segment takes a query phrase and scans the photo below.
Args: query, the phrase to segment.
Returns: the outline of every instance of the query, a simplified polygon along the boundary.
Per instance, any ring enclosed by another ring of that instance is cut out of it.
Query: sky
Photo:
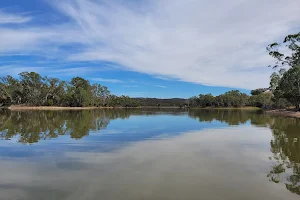
[[[51,77],[55,77],[65,80],[69,80],[77,75],[87,79],[92,83],[98,83],[108,86],[112,93],[119,95],[128,95],[134,97],[151,97],[164,98],[181,97],[186,98],[203,93],[210,93],[217,95],[236,88],[247,93],[252,89],[269,86],[269,77],[273,70],[267,67],[275,61],[266,53],[266,46],[271,43],[282,40],[287,34],[300,32],[300,0],[294,0],[143,0],[0,0],[0,76],[10,75],[17,77],[20,72],[27,71],[33,71]]]

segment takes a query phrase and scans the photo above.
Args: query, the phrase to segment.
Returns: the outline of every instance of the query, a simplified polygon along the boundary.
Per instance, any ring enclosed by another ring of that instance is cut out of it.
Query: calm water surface
[[[38,111],[12,112],[5,110],[0,111],[0,200],[97,200],[197,200],[201,199],[210,200],[259,200],[300,199],[300,120],[289,118],[272,117],[259,112],[220,110],[129,110],[121,109],[119,110],[70,111]]]

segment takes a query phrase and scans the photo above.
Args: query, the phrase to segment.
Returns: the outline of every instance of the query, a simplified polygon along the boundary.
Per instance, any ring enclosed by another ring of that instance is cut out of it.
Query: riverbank
[[[266,111],[266,113],[277,116],[290,117],[296,118],[300,118],[300,112],[295,111],[283,110],[270,110]]]
[[[211,110],[261,110],[261,108],[256,107],[252,107],[248,106],[246,107],[203,107],[205,108],[199,107],[194,107],[189,109],[196,109]]]
[[[169,106],[149,106],[129,107],[69,107],[51,106],[16,106],[14,105],[7,108],[13,111],[26,110],[84,110],[103,109],[118,109],[129,108],[148,109],[185,109],[185,107]],[[194,109],[213,110],[259,110],[262,108],[252,107],[207,107],[203,108],[199,107],[194,107],[192,108],[187,108],[190,109]]]
[[[85,110],[98,109],[102,109],[106,108],[110,109],[114,107],[66,107],[50,106],[11,106],[7,108],[13,111],[28,110]]]
[[[168,106],[164,107],[162,106],[158,107],[154,106],[149,106],[131,107],[68,107],[50,106],[12,106],[8,107],[4,107],[13,111],[34,110],[87,110],[106,109],[180,109],[180,107],[172,107]]]

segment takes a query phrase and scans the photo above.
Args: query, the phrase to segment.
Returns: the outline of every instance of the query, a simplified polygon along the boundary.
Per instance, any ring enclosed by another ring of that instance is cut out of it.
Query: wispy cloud
[[[39,73],[48,69],[45,67],[38,67],[24,66],[8,65],[3,65],[5,66],[0,66],[0,76],[3,76],[10,75],[15,77],[22,72],[35,72]]]
[[[132,88],[138,88],[140,86],[134,85],[125,85],[121,87]]]
[[[155,87],[164,88],[168,88],[166,86],[162,85],[152,85]]]
[[[117,83],[123,83],[123,81],[121,80],[116,79],[112,79],[98,78],[93,78],[90,80],[101,82]]]
[[[16,77],[22,72],[35,72],[39,73],[43,75],[46,75],[50,77],[57,77],[62,74],[66,77],[73,77],[81,75],[87,76],[96,72],[106,70],[104,67],[104,69],[99,67],[95,69],[95,67],[67,67],[67,69],[64,65],[58,66],[48,66],[48,63],[46,67],[34,66],[25,66],[13,64],[11,65],[0,65],[0,76],[12,75],[12,76]]]
[[[120,4],[116,1],[100,1],[78,1],[66,1],[57,5],[63,13],[72,18],[84,31],[86,35],[92,42],[90,46],[81,53],[69,56],[71,60],[85,61],[108,60],[118,63],[131,70],[155,75],[171,77],[180,80],[209,85],[248,88],[267,86],[270,72],[266,68],[271,61],[265,51],[265,46],[286,34],[289,29],[294,28],[300,19],[300,13],[296,11],[300,3],[293,0],[281,0],[277,1],[267,0],[263,2],[256,0],[232,0],[228,1],[218,0],[213,3],[209,0],[195,1],[168,0],[154,1],[148,4],[128,5]]]
[[[4,11],[0,9],[0,25],[3,24],[15,24],[26,23],[32,20],[32,18],[28,16],[12,14],[5,12]]]
[[[154,78],[164,80],[168,80],[166,81],[173,80],[171,78],[164,76],[154,76]]]
[[[62,14],[68,17],[68,21],[47,27],[42,25],[18,26],[17,22],[24,23],[30,20],[21,15],[15,15],[5,22],[15,23],[15,27],[0,27],[0,53],[16,53],[37,54],[74,62],[86,61],[90,62],[107,61],[119,65],[121,69],[145,73],[158,77],[165,77],[190,82],[213,86],[235,87],[249,89],[268,86],[270,72],[267,67],[272,61],[264,50],[266,46],[292,32],[297,31],[300,14],[299,10],[300,2],[295,0],[266,0],[262,2],[258,0],[217,0],[213,3],[209,0],[170,0],[129,2],[123,3],[117,0],[56,0],[51,2]],[[76,45],[76,50],[64,49],[65,45]]]

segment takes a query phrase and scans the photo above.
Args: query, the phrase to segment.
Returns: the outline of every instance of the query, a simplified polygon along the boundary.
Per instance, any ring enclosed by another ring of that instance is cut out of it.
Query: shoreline
[[[159,108],[166,109],[180,109],[180,107],[162,107],[148,106],[130,107],[71,107],[53,106],[13,106],[15,105],[8,107],[1,107],[7,109],[8,109],[12,111],[17,111],[36,110],[58,110],[56,111],[63,110],[88,110],[107,109],[141,109],[145,108],[154,109],[161,109]]]
[[[30,110],[85,110],[102,109],[111,109],[115,107],[68,107],[50,106],[11,106],[6,108],[12,111]]]
[[[16,111],[37,110],[37,111],[42,110],[47,110],[51,111],[52,110],[56,111],[71,110],[90,110],[111,109],[152,109],[188,109],[195,110],[199,109],[200,110],[244,110],[249,111],[262,110],[266,113],[275,116],[289,117],[294,118],[299,118],[300,120],[300,112],[285,110],[281,109],[275,110],[264,110],[260,108],[256,107],[223,107],[217,108],[219,107],[208,107],[204,108],[198,107],[189,108],[171,107],[166,106],[166,107],[145,106],[133,107],[70,107],[50,106],[13,106],[15,105],[8,107],[1,107],[8,109],[12,111]]]
[[[87,110],[106,109],[142,109],[146,108],[153,109],[191,109],[220,110],[261,110],[261,108],[253,107],[238,107],[240,108],[232,107],[223,107],[218,108],[214,107],[208,107],[204,108],[198,107],[193,107],[189,108],[173,106],[159,106],[161,107],[153,106],[149,106],[129,107],[92,107],[94,106],[88,107],[72,107],[52,106],[19,106],[13,105],[9,107],[2,107],[13,111],[24,110]]]
[[[283,110],[269,110],[267,111],[266,112],[266,113],[271,115],[278,116],[287,117],[296,118],[300,119],[300,112],[295,111]]]
[[[190,109],[211,110],[262,110],[262,108],[248,106],[246,107],[203,107],[205,108],[199,107],[194,107],[190,108]]]

